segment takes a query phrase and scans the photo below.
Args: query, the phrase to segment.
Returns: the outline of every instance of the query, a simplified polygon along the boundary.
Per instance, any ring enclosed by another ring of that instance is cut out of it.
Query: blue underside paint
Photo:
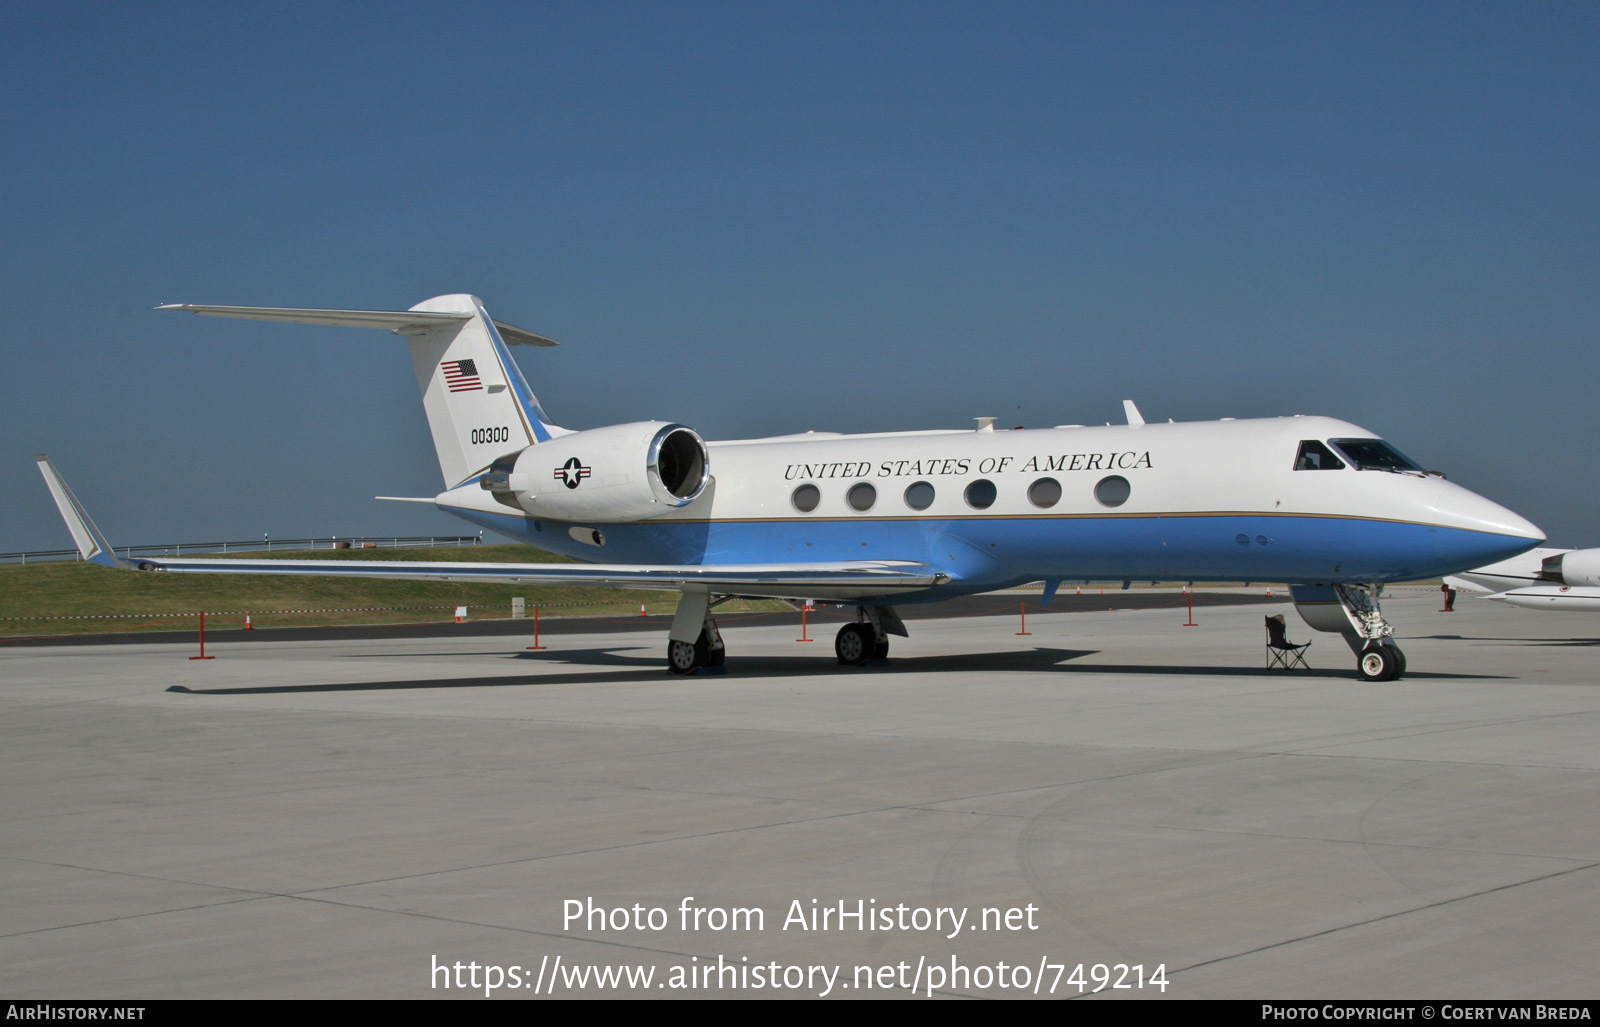
[[[1433,577],[1494,562],[1527,550],[1535,540],[1420,524],[1332,517],[1256,515],[934,519],[683,522],[668,521],[599,525],[606,543],[600,548],[575,541],[568,532],[571,525],[521,517],[443,508],[485,528],[527,544],[589,562],[657,564],[800,563],[845,560],[903,560],[923,563],[952,577],[951,583],[924,594],[930,600],[1044,579],[1328,583],[1404,581]]]

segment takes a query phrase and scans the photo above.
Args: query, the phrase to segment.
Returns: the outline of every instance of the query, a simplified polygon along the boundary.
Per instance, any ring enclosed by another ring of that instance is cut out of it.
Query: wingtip
[[[95,526],[62,477],[45,455],[37,454],[36,460],[49,490],[83,560],[114,567],[124,567],[128,565],[116,556],[109,543]]]

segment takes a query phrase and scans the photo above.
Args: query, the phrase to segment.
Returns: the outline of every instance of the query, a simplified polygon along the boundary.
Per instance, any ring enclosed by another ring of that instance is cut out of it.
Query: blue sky
[[[799,431],[967,427],[978,414],[1028,426],[1120,420],[1124,396],[1155,420],[1326,413],[1365,425],[1426,465],[1527,515],[1561,545],[1600,545],[1600,488],[1582,452],[1600,433],[1594,392],[1600,380],[1600,5],[1572,3],[986,3],[32,4],[6,1],[0,60],[5,385],[0,393],[0,551],[68,545],[30,456],[48,451],[114,542],[468,531],[463,521],[373,495],[431,495],[441,485],[404,346],[386,333],[201,319],[147,308],[183,302],[402,309],[439,292],[475,292],[498,318],[563,340],[561,349],[516,351],[550,416],[573,429],[643,419],[681,420],[712,439]]]

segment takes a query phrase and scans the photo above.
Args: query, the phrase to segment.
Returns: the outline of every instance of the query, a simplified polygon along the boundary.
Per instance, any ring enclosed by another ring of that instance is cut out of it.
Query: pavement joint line
[[[1052,817],[1053,822],[1140,830],[1261,839],[1284,842],[1308,842],[1384,850],[1452,853],[1470,856],[1504,857],[1578,865],[1568,868],[1577,869],[1600,866],[1600,862],[1590,857],[1467,848],[1462,846],[1432,845],[1304,833],[1294,834],[1265,832],[1257,830],[1228,830],[1217,825],[1141,824],[1101,817]],[[1041,819],[1042,814],[1029,815],[1002,811],[948,810],[934,810],[928,812],[986,816],[1033,822]]]
[[[1600,864],[1591,862],[1581,866],[1565,868],[1540,876],[1480,890],[1469,894],[1441,899],[1418,906],[1336,926],[1202,961],[1177,969],[1169,968],[1168,974],[1182,973],[1263,953],[1303,942],[1317,939],[1452,905],[1457,903],[1543,882],[1592,868]]]
[[[321,892],[343,888],[384,884],[443,875],[535,863],[555,859],[561,859],[680,843],[688,841],[781,828],[793,827],[873,814],[921,809],[917,804],[900,804],[889,806],[877,806],[794,819],[741,825],[724,829],[693,832],[666,838],[658,838],[527,856],[519,858],[431,870],[309,889],[296,893],[296,897],[309,897]],[[948,811],[925,810],[936,813]]]

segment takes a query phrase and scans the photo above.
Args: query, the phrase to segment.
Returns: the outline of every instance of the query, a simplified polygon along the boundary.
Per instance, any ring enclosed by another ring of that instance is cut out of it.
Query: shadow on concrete
[[[1568,646],[1573,647],[1589,647],[1600,646],[1600,638],[1569,638],[1565,639],[1513,637],[1442,635],[1413,636],[1420,639],[1455,641],[1485,642],[1538,647]]]
[[[632,647],[623,651],[606,648],[513,654],[513,659],[539,662],[540,671],[526,674],[238,687],[206,689],[172,686],[168,692],[202,695],[238,695],[429,689],[533,687],[577,684],[635,683],[654,680],[663,685],[728,678],[751,683],[767,680],[856,675],[864,686],[886,675],[921,673],[1037,673],[1042,672],[1206,678],[1229,677],[1279,681],[1287,685],[1299,680],[1356,682],[1353,668],[1296,670],[1291,672],[1253,667],[1183,667],[1129,664],[1112,665],[1075,663],[1100,651],[1038,647],[1024,651],[893,658],[854,668],[842,667],[830,658],[807,656],[733,656],[724,668],[707,668],[691,678],[674,675],[667,670],[663,658]],[[1425,671],[1408,671],[1405,680],[1498,680],[1496,675],[1431,674]],[[969,684],[980,688],[992,682],[976,679]],[[555,669],[563,665],[572,667],[570,671]]]

